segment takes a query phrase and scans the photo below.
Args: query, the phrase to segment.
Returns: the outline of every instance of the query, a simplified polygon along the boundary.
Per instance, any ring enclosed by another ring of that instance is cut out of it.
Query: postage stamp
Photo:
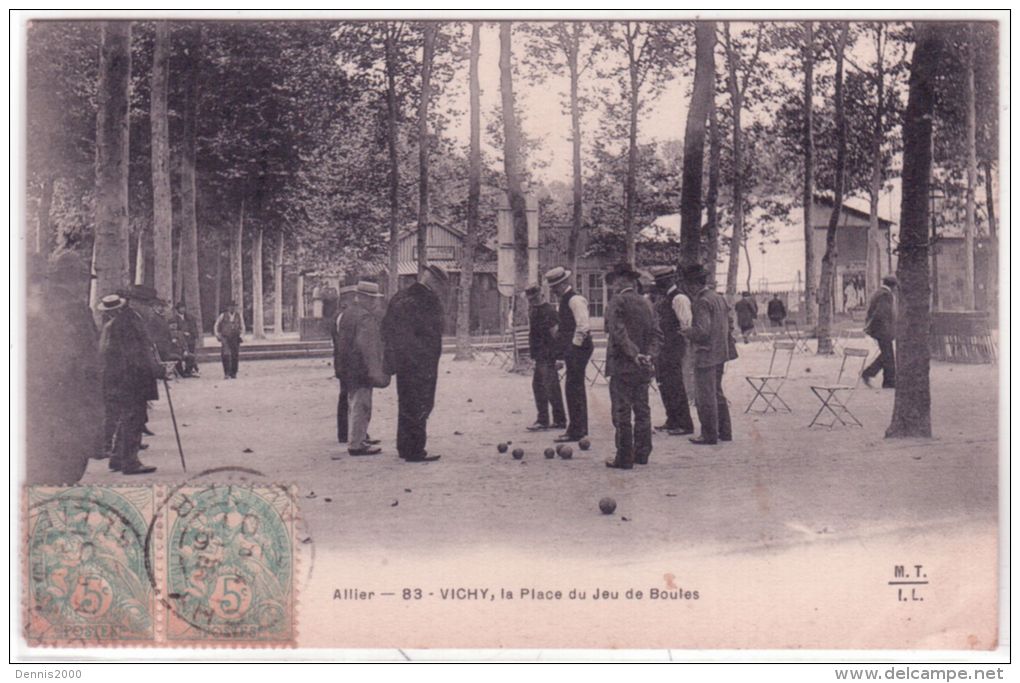
[[[175,643],[191,641],[207,643],[282,644],[295,641],[294,499],[277,488],[212,485],[205,487],[183,487],[171,493],[166,501],[168,532],[166,544],[166,574],[167,640]]]
[[[149,578],[145,548],[147,532],[154,510],[154,489],[149,487],[77,486],[66,488],[30,487],[27,492],[27,599],[25,625],[27,639],[32,643],[64,646],[153,643],[155,638],[155,593]]]
[[[82,646],[168,645],[172,644],[293,646],[296,634],[296,508],[293,492],[285,486],[218,484],[199,486],[118,487],[114,486],[29,487],[27,491],[25,637],[31,645]]]

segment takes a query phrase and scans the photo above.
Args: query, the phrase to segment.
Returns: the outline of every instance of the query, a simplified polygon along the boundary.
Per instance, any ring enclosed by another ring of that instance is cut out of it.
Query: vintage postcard
[[[1008,614],[1003,614],[1008,406],[1002,369],[1008,366],[1008,153],[1008,15],[571,15],[564,16],[192,14],[21,14],[15,26],[18,175],[11,186],[21,212],[13,217],[15,415],[11,489],[21,516],[13,521],[13,658],[126,659],[173,651],[180,659],[325,657],[338,650],[543,650],[714,651],[953,651],[962,661],[1008,651]]]

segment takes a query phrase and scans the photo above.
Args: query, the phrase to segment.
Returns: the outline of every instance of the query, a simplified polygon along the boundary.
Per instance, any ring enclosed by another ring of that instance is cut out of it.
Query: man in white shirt
[[[559,321],[557,337],[560,356],[564,361],[566,372],[564,387],[569,426],[564,434],[556,438],[556,442],[578,441],[588,435],[588,424],[585,371],[593,351],[587,300],[574,290],[570,282],[571,271],[562,267],[556,267],[546,273],[545,278],[553,295],[559,297]]]
[[[694,431],[688,396],[685,388],[682,365],[687,346],[687,338],[692,322],[692,309],[690,299],[676,284],[676,269],[670,265],[652,269],[658,297],[655,307],[656,318],[664,338],[659,354],[655,360],[656,376],[660,394],[666,413],[666,422],[655,429],[662,431],[667,431],[672,435],[688,435]]]

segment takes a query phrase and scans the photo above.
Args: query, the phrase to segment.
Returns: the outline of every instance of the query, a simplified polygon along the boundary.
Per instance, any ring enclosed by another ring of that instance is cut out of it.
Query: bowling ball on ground
[[[567,460],[572,458],[573,453],[573,449],[568,445],[563,445],[559,452],[561,459]]]
[[[524,452],[522,448],[517,448],[512,451],[512,457],[517,460],[521,460],[524,456]]]
[[[505,453],[507,452],[509,447],[507,443],[500,443],[497,445],[497,449],[499,453]]]
[[[603,497],[599,502],[599,507],[602,513],[607,515],[611,514],[615,511],[616,507],[616,502],[613,498],[609,497]]]
[[[592,446],[590,441],[586,436],[578,442],[579,447],[582,451],[586,451]]]
[[[544,452],[545,458],[547,459],[551,459],[555,458],[556,454],[556,453],[555,449],[551,448],[546,448]]]

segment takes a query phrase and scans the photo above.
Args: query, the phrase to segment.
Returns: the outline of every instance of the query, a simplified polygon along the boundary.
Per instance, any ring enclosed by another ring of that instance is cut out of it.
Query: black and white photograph
[[[12,659],[63,659],[204,661],[314,658],[471,660],[598,659],[730,661],[732,653],[842,651],[961,661],[1008,662],[1009,12],[824,13],[542,12],[18,12],[12,15],[11,242],[12,405],[11,492]]]

